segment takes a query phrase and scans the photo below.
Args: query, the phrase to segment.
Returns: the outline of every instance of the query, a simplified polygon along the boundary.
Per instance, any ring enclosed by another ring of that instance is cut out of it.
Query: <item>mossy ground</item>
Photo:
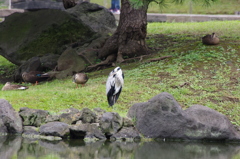
[[[88,72],[89,80],[85,87],[76,88],[69,77],[63,80],[56,80],[35,86],[31,86],[27,91],[0,91],[0,97],[9,101],[17,111],[22,107],[47,110],[52,113],[56,113],[64,109],[73,107],[79,109],[86,107],[91,109],[99,107],[107,111],[113,111],[117,112],[121,115],[125,116],[129,108],[134,104],[140,102],[145,102],[154,96],[162,92],[167,92],[173,95],[182,107],[184,109],[196,104],[207,106],[224,114],[230,119],[232,123],[238,126],[240,125],[240,95],[239,91],[240,87],[239,83],[240,67],[239,69],[240,49],[239,44],[240,40],[240,36],[232,33],[238,30],[240,23],[239,21],[226,21],[222,22],[186,23],[148,23],[148,36],[146,40],[152,54],[141,61],[137,60],[133,63],[120,64],[125,74],[125,82],[123,90],[116,104],[112,107],[108,107],[105,91],[105,84],[108,74],[114,67],[89,73]],[[214,31],[220,38],[220,44],[213,46],[206,46],[201,43],[201,36]],[[149,59],[161,57],[161,56],[171,55],[172,57],[161,61],[153,62],[149,62]],[[210,26],[215,26],[214,29]]]

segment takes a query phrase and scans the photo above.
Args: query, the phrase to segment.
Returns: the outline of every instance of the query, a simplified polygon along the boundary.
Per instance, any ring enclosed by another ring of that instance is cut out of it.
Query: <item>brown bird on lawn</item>
[[[50,77],[47,73],[43,73],[39,71],[29,71],[31,72],[26,73],[28,72],[24,72],[22,75],[23,80],[26,82],[33,83],[31,84],[36,84],[36,85],[40,82],[45,81]]]
[[[217,37],[215,33],[210,34],[212,35],[208,34],[203,37],[202,38],[202,43],[208,45],[215,45],[219,44],[219,40],[220,41],[218,37]]]
[[[6,82],[6,84],[2,87],[2,91],[11,90],[25,90],[29,88],[26,86],[14,84],[9,83],[11,82]]]
[[[73,75],[73,82],[76,83],[76,88],[78,88],[78,84],[81,84],[83,87],[88,80],[88,76],[84,73],[77,73]]]

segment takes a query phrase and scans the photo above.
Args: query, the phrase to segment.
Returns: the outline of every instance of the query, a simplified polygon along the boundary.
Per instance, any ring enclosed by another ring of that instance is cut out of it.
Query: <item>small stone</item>
[[[49,112],[44,110],[35,109],[31,109],[26,107],[22,107],[21,109],[20,107],[19,115],[22,117],[23,121],[23,125],[26,126],[34,126],[38,127],[43,124],[45,124],[46,120],[46,118],[49,114]]]
[[[39,131],[40,133],[40,135],[51,136],[55,136],[59,137],[64,138],[68,137],[70,133],[69,129],[69,125],[65,123],[61,122],[49,122],[49,123],[42,125],[41,126]]]
[[[103,114],[100,120],[100,127],[103,133],[104,133],[108,136],[110,136],[118,132],[122,127],[123,123],[123,118],[117,113],[111,112],[107,112]]]

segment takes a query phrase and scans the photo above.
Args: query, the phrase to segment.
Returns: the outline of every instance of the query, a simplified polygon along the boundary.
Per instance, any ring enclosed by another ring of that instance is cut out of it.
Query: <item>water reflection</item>
[[[65,159],[133,159],[191,159],[240,159],[240,144],[212,143],[180,142],[182,143],[172,142],[143,142],[139,143],[113,142],[105,142],[101,141],[92,143],[85,143],[80,140],[54,141],[36,140],[31,140],[24,138],[20,136],[15,137],[13,136],[2,136],[0,139],[0,158],[5,159],[9,159],[16,158],[21,159],[34,158]]]

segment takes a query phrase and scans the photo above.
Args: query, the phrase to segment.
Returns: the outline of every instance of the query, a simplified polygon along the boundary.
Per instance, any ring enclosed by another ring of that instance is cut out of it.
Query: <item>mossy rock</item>
[[[92,41],[100,36],[99,32],[91,28],[91,24],[86,24],[86,16],[83,22],[77,15],[72,13],[74,12],[69,13],[65,11],[57,10],[41,10],[33,12],[15,13],[7,17],[4,22],[0,23],[0,54],[13,63],[17,65],[21,65],[29,59],[35,56],[43,56],[47,54],[56,54],[60,55],[69,46],[74,43],[76,43],[81,46]],[[99,7],[100,9],[93,10],[89,11],[89,14],[93,14],[93,12],[103,12],[109,15],[108,11]],[[88,3],[89,8],[92,5],[96,7],[95,4]],[[114,22],[116,21],[113,15],[111,15]],[[109,27],[114,28],[114,26],[106,26]],[[104,14],[100,14],[98,15],[104,16]],[[88,17],[93,21],[92,17]]]

